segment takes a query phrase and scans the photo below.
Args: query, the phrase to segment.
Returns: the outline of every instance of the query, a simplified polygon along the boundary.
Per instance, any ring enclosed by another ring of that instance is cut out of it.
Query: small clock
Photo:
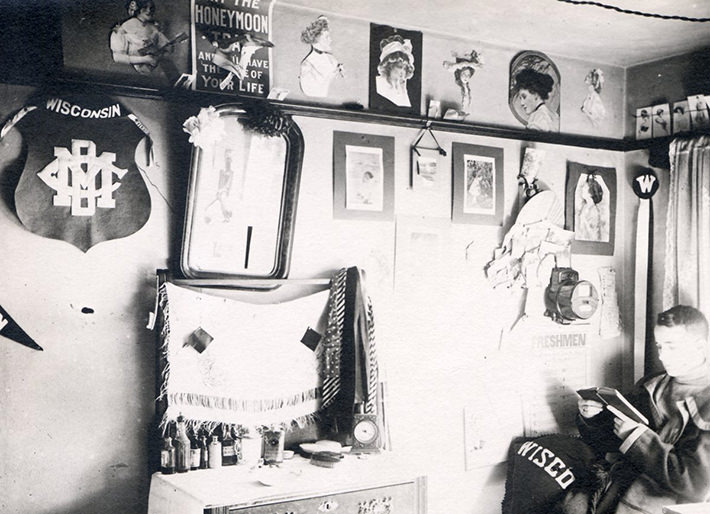
[[[352,431],[353,443],[351,453],[366,453],[379,452],[380,448],[380,433],[376,415],[370,414],[354,414],[353,427]]]

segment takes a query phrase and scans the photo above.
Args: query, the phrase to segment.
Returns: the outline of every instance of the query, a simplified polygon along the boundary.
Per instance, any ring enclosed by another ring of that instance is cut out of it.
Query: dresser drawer
[[[229,507],[204,510],[208,514],[322,514],[326,513],[341,514],[418,514],[420,510],[416,484],[412,482],[400,484],[324,495],[248,507]]]

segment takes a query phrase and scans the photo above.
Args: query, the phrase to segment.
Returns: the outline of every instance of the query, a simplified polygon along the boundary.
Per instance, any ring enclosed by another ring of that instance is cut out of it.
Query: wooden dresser
[[[324,513],[347,514],[426,514],[426,477],[398,463],[390,453],[364,456],[347,455],[332,468],[315,467],[305,458],[298,456],[286,461],[277,468],[250,468],[244,464],[217,469],[197,470],[182,474],[163,475],[157,472],[152,476],[149,501],[149,514],[320,514]]]

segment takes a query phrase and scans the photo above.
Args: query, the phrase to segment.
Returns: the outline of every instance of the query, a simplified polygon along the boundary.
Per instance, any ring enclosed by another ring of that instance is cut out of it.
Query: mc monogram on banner
[[[4,125],[0,133],[0,139],[14,126],[21,132],[27,153],[23,171],[15,190],[15,205],[18,217],[27,229],[41,236],[66,241],[85,252],[100,242],[126,237],[138,231],[149,219],[151,208],[150,194],[135,160],[136,149],[140,141],[149,136],[144,125],[123,105],[107,97],[67,98],[54,97],[24,108]]]
[[[46,184],[55,191],[53,205],[58,206],[71,207],[71,216],[94,216],[97,207],[111,209],[117,205],[112,193],[121,186],[120,181],[113,182],[114,174],[119,181],[126,173],[127,169],[121,169],[115,166],[116,153],[104,152],[97,156],[95,142],[83,140],[72,140],[71,152],[68,148],[54,148],[55,159],[38,173],[39,178]]]

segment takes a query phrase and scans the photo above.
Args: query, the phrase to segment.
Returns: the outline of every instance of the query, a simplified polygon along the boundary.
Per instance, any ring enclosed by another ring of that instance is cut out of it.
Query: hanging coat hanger
[[[447,153],[439,143],[431,129],[431,122],[427,121],[424,127],[422,127],[411,147],[412,152],[417,156],[412,155],[412,166],[410,167],[409,188],[413,187],[415,169],[416,167],[416,173],[419,174],[419,163],[416,157],[421,157],[421,154],[420,150],[433,150],[438,152],[441,156],[445,157]],[[423,138],[428,133],[436,146],[434,147],[420,146]]]
[[[416,155],[421,155],[419,151],[421,149],[437,150],[439,154],[445,157],[448,153],[442,148],[431,129],[431,122],[427,121],[424,127],[420,131],[417,136],[413,145],[412,144],[412,149],[418,154]],[[434,148],[428,147],[419,146],[419,145],[423,138],[427,133],[430,135],[436,145]]]

